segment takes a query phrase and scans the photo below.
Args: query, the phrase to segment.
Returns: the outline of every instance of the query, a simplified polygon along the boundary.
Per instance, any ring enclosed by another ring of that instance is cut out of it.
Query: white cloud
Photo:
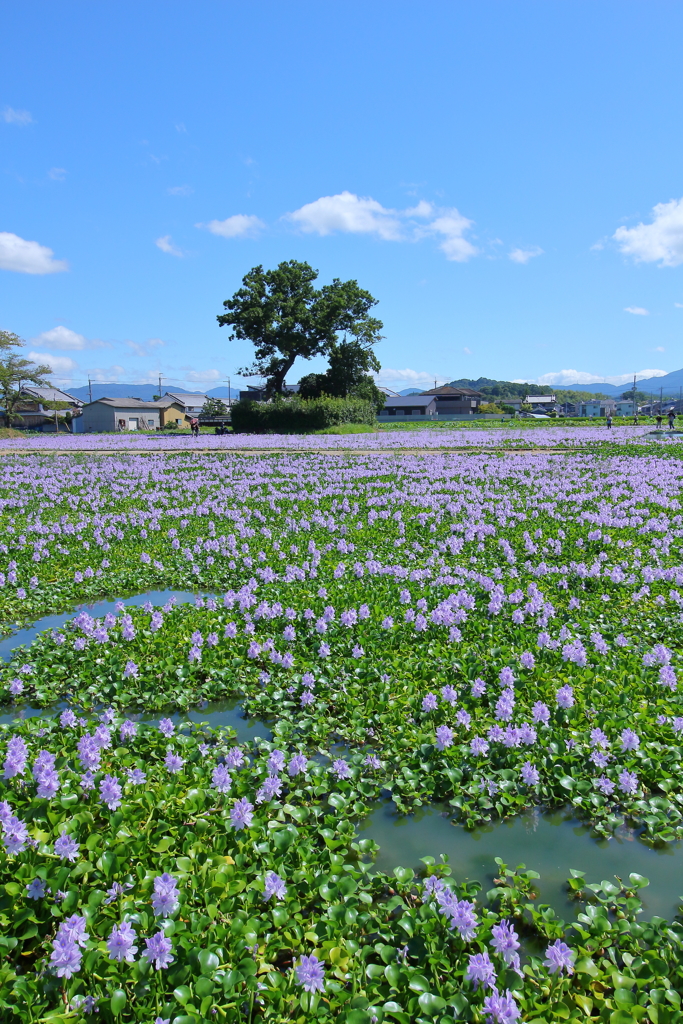
[[[48,171],[48,177],[53,180],[58,181],[62,181],[65,179],[67,172],[64,168],[54,167]]]
[[[657,347],[653,349],[655,350],[652,351],[659,352],[665,352],[666,350],[664,347],[660,346]]]
[[[447,383],[453,378],[424,371],[418,371],[408,368],[402,369],[382,368],[379,372],[374,374],[375,379],[378,384],[400,383],[405,385],[414,386],[418,386],[433,387],[435,379],[438,383]]]
[[[42,333],[33,339],[34,344],[41,346],[45,346],[51,349],[80,351],[90,346],[87,340],[84,336],[73,331],[63,326],[58,326]],[[102,343],[94,343],[97,345]]]
[[[374,235],[386,241],[404,241],[436,236],[440,239],[439,246],[449,260],[459,262],[467,261],[478,253],[477,249],[464,235],[474,224],[455,208],[438,208],[422,199],[413,207],[403,210],[386,208],[371,197],[360,197],[348,191],[335,195],[322,197],[285,216],[303,231],[324,236],[337,232]],[[416,218],[424,221],[432,218],[428,223],[414,224]]]
[[[577,384],[588,384],[607,383],[619,386],[632,381],[634,374],[630,373],[608,376],[570,369],[545,374],[535,379],[528,378],[515,380],[514,383],[523,383],[567,387]],[[657,369],[646,369],[636,373],[636,378],[642,380],[666,375],[669,371]]]
[[[203,371],[185,370],[185,379],[190,382],[201,382],[208,383],[220,380],[224,375],[218,369],[209,369]]]
[[[88,368],[87,373],[93,380],[102,383],[117,383],[123,377],[128,375],[124,367],[117,364],[112,365],[104,368],[100,367]]]
[[[33,123],[33,119],[29,111],[23,110],[16,110],[8,106],[6,106],[0,113],[0,118],[9,124],[15,124],[23,126]]]
[[[617,242],[622,253],[632,256],[637,262],[659,262],[659,265],[673,267],[683,263],[683,198],[655,205],[652,212],[653,220],[648,224],[641,223],[633,228],[619,227],[612,237]]]
[[[470,355],[472,354],[470,349],[468,347],[464,347],[463,350],[464,353],[468,355]]]
[[[56,273],[68,270],[68,263],[64,260],[56,260],[52,250],[34,241],[28,241],[10,232],[0,232],[0,269],[36,275]]]
[[[461,215],[457,209],[443,210],[440,216],[420,230],[419,234],[425,233],[441,235],[444,239],[438,247],[445,253],[447,259],[451,261],[464,262],[477,255],[478,251],[468,240],[463,237],[465,231],[471,227],[473,222]]]
[[[642,307],[632,306],[634,307],[625,307],[624,311],[630,314],[640,316],[648,316],[649,314],[648,310]]]
[[[180,196],[188,196],[194,192],[194,190],[191,186],[187,185],[178,186],[170,187],[166,190],[169,195]]]
[[[683,308],[683,303],[681,303],[675,302],[674,305],[677,308]]]
[[[267,226],[256,216],[252,215],[237,214],[227,218],[223,221],[213,220],[205,224],[199,223],[194,226],[198,228],[207,230],[213,234],[227,238],[252,237]]]
[[[322,197],[285,216],[294,223],[303,231],[324,236],[335,232],[375,234],[385,240],[399,240],[402,236],[401,225],[394,210],[384,208],[380,203],[369,197],[360,197],[347,191],[336,195]]]
[[[529,260],[540,255],[544,252],[540,247],[536,246],[527,249],[518,248],[514,249],[508,254],[508,258],[514,262],[521,264],[525,264],[529,262]]]
[[[37,363],[50,365],[53,373],[58,373],[69,377],[78,367],[77,363],[68,357],[62,356],[56,356],[50,353],[35,351],[30,351],[27,357]]]
[[[156,239],[155,244],[162,252],[179,257],[183,257],[183,252],[173,243],[170,234]]]

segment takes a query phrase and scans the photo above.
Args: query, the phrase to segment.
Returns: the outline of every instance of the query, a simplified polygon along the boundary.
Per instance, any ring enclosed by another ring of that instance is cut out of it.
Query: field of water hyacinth
[[[279,453],[71,454],[6,458],[0,470],[0,618],[5,630],[74,607],[71,618],[15,651],[0,671],[0,765],[0,1008],[3,1021],[145,1021],[196,1024],[203,1021],[490,1022],[581,1020],[673,1024],[683,1018],[683,920],[644,919],[638,893],[648,882],[639,873],[608,881],[583,877],[579,863],[567,883],[578,913],[567,923],[537,899],[535,871],[503,863],[489,892],[476,879],[460,883],[440,852],[386,875],[373,868],[376,844],[358,829],[377,804],[390,799],[401,814],[438,802],[460,828],[474,829],[529,807],[570,807],[602,837],[626,823],[653,844],[675,844],[683,835],[683,703],[679,686],[683,608],[683,466],[676,447],[640,443],[564,453]],[[241,741],[200,711],[230,697],[268,726],[268,735]],[[132,605],[126,597],[161,589],[195,592],[195,600]],[[120,601],[101,618],[74,605],[107,597]]]

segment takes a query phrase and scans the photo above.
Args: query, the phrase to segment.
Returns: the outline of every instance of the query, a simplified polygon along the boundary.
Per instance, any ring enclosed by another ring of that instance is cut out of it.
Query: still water
[[[511,869],[523,864],[541,875],[537,882],[538,902],[549,904],[564,919],[576,916],[577,904],[567,898],[566,880],[572,868],[584,872],[586,882],[614,881],[614,875],[626,881],[632,871],[650,879],[650,885],[638,894],[644,905],[643,918],[657,915],[672,919],[683,900],[683,843],[677,842],[654,849],[640,840],[635,832],[624,827],[609,841],[592,838],[589,829],[566,811],[544,814],[534,810],[471,832],[453,823],[447,811],[440,806],[431,806],[409,816],[398,816],[392,803],[384,802],[359,827],[360,838],[371,838],[381,846],[375,862],[377,869],[391,874],[397,866],[421,868],[420,858],[431,855],[438,864],[441,853],[447,856],[456,881],[478,880],[486,892],[499,871],[494,859],[499,856]]]
[[[59,628],[80,612],[85,611],[93,617],[100,617],[109,613],[116,614],[116,605],[119,601],[132,606],[141,606],[148,601],[155,606],[161,606],[174,596],[177,603],[192,603],[195,599],[195,591],[156,590],[146,592],[123,599],[109,599],[77,604],[68,612],[46,616],[36,621],[29,626],[0,639],[0,659],[9,660],[14,649],[21,646],[30,644],[41,633],[46,630]]]

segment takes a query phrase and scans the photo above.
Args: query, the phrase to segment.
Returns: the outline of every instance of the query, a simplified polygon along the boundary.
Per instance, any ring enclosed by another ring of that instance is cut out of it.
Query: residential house
[[[160,429],[162,411],[156,402],[146,402],[133,398],[109,398],[103,397],[84,406],[81,416],[74,420],[74,432],[111,432]]]
[[[415,395],[387,397],[383,410],[379,413],[380,418],[392,416],[418,416],[435,415],[437,407],[435,396]]]
[[[435,398],[435,410],[438,415],[464,415],[475,414],[485,399],[482,393],[469,388],[455,387],[451,385],[445,385],[422,392],[422,396],[429,396]]]
[[[15,425],[21,428],[54,431],[61,425],[61,429],[68,429],[68,420],[72,417],[80,416],[84,403],[75,397],[59,389],[53,387],[25,386],[20,389],[21,398],[14,411],[22,418]],[[45,403],[59,403],[68,407],[58,410],[54,410],[46,407]],[[71,417],[67,417],[67,413],[71,413]]]
[[[163,430],[170,422],[175,423],[178,428],[184,428],[189,427],[191,419],[197,414],[188,414],[182,404],[170,397],[165,397],[156,401],[154,404],[159,410],[160,418],[160,426]]]
[[[557,409],[557,402],[555,394],[548,394],[546,395],[531,395],[495,398],[497,403],[506,405],[512,407],[516,412],[520,412],[522,404],[531,406],[531,412],[538,414],[547,414]]]
[[[205,403],[207,398],[206,394],[200,393],[188,393],[178,392],[176,393],[167,391],[162,397],[162,401],[168,399],[180,406],[185,414],[191,418],[198,417]]]
[[[604,417],[608,415],[615,415],[616,401],[609,399],[602,399],[581,403],[577,403],[576,410],[576,415],[582,417]]]

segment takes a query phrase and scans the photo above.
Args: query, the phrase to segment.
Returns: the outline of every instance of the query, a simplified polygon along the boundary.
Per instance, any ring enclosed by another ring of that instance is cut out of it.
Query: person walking
[[[656,419],[656,427],[659,431],[660,430],[662,425],[662,417],[661,412],[657,414]]]
[[[612,416],[611,412],[608,412],[606,420],[607,428],[611,430],[612,424]]]
[[[670,408],[668,415],[668,422],[669,430],[674,430],[675,420],[676,416],[674,410]]]
[[[191,431],[193,436],[198,437],[199,433],[199,423],[197,418],[191,418],[190,423]]]
[[[638,414],[636,411],[634,414],[633,421],[633,425],[635,425],[637,426],[639,422],[638,418]]]

